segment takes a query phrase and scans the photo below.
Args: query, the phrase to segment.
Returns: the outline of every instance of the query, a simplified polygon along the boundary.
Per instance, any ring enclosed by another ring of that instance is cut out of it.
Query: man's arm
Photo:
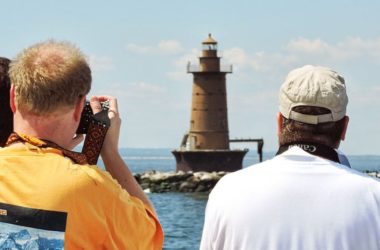
[[[112,177],[116,179],[121,186],[121,187],[125,189],[129,194],[138,198],[145,203],[149,205],[152,209],[154,211],[153,205],[136,180],[126,164],[122,158],[118,150],[118,144],[120,131],[121,121],[119,114],[116,98],[109,96],[100,96],[96,97],[91,97],[90,102],[92,108],[94,113],[102,111],[100,102],[109,101],[109,108],[108,115],[111,121],[111,125],[107,132],[103,145],[101,152],[101,156],[105,165],[106,170],[110,173]]]

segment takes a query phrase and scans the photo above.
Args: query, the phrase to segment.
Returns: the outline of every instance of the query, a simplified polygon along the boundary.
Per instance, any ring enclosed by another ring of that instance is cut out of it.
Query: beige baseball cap
[[[309,124],[314,124],[337,121],[343,118],[346,114],[346,108],[348,100],[344,78],[334,71],[328,68],[319,66],[307,65],[291,71],[282,85],[279,92],[279,109],[282,115],[288,119],[290,119]],[[309,115],[293,111],[292,109],[298,106],[313,106],[326,108],[332,112],[328,114],[318,115]]]

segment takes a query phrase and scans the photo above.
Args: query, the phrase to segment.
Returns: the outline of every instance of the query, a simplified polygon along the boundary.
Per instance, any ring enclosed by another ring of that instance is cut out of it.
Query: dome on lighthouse
[[[203,41],[202,44],[217,44],[217,41],[212,38],[211,34],[209,34],[208,38]]]

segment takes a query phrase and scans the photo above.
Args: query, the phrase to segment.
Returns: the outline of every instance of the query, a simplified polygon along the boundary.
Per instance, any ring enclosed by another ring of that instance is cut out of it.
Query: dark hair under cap
[[[10,107],[10,95],[9,97],[11,83],[8,74],[10,60],[4,57],[0,57],[0,117],[1,115],[0,124],[0,147],[3,147],[9,135],[13,130],[13,115],[12,111]]]

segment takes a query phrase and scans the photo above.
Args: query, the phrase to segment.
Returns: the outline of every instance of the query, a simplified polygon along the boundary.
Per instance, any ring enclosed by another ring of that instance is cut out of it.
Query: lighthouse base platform
[[[190,171],[197,172],[201,171],[210,172],[218,172],[220,171],[231,172],[242,169],[243,158],[248,151],[248,149],[242,150],[177,150],[171,151],[175,157],[176,161],[176,171]]]

